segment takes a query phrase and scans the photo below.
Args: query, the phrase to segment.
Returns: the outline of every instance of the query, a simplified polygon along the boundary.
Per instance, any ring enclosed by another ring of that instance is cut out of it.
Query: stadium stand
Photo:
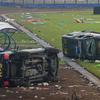
[[[98,7],[94,7],[94,14],[100,14],[100,6]]]
[[[100,0],[0,0],[0,6],[14,7],[18,7],[33,8],[92,8],[100,6]]]

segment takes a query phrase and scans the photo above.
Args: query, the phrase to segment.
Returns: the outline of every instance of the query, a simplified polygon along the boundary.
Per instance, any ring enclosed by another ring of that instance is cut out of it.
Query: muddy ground
[[[47,83],[38,83],[36,86],[36,84],[30,87],[25,87],[9,88],[1,88],[0,91],[0,100],[100,100],[100,92],[92,83],[87,80],[83,78],[83,76],[74,70],[69,67],[67,69],[66,65],[61,65],[59,70],[58,81],[59,82]]]

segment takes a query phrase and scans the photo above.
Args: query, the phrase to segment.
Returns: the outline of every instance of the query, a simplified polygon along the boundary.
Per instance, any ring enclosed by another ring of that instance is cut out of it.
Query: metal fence
[[[0,0],[0,2],[5,3],[11,3],[24,4],[70,4],[68,3],[73,4],[89,4],[87,3],[92,4],[99,4],[100,2],[100,0]]]
[[[0,0],[0,6],[14,7],[18,7],[31,8],[92,8],[98,6],[100,6],[100,0]]]

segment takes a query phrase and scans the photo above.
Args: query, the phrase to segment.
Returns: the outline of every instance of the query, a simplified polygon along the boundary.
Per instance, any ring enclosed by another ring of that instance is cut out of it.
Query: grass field
[[[33,13],[29,14],[25,13],[9,15],[12,18],[16,19],[18,23],[20,23],[30,30],[38,35],[49,42],[50,43],[57,48],[60,48],[61,50],[61,36],[64,34],[66,34],[70,32],[76,31],[87,30],[100,31],[99,24],[100,26],[100,16],[98,15],[93,15],[92,12],[68,12],[66,13],[42,13],[34,14],[36,13],[32,14]],[[43,23],[34,23],[28,22],[29,18],[27,17],[32,17],[32,19],[37,20],[42,20]],[[81,19],[79,18],[84,18],[85,22],[83,23],[77,23],[76,24],[75,19]]]
[[[15,32],[14,34],[10,34],[12,35],[9,37],[11,37],[15,40],[16,44],[16,46],[20,48],[20,49],[25,48],[29,48],[42,47],[40,45],[35,42],[32,38],[28,37],[25,33],[21,32],[17,31],[19,32]],[[0,33],[0,46],[2,46],[5,42],[5,38],[6,40],[6,45],[10,44],[9,43],[9,38],[4,35],[6,34]],[[14,43],[12,39],[10,38],[11,46],[12,44],[13,46],[13,42]]]
[[[100,77],[100,63],[95,62],[97,63],[84,62],[79,60],[78,63],[83,67],[93,74],[97,76],[99,79]]]
[[[93,13],[92,11],[82,12],[81,11],[77,12],[71,11],[72,12],[58,13],[24,13],[8,15],[10,17],[16,19],[17,22],[21,24],[25,27],[32,31],[32,32],[36,34],[40,37],[44,39],[50,43],[52,45],[57,48],[61,49],[62,45],[61,44],[61,39],[62,35],[75,31],[78,31],[87,30],[100,32],[100,15],[93,15]],[[83,67],[85,64],[85,68],[86,68],[91,72],[95,74],[96,76],[100,77],[100,67],[97,68],[96,65],[96,63],[90,63],[80,62],[80,63]],[[78,20],[82,19],[83,21],[83,23],[78,23],[76,22],[77,18]]]
[[[23,48],[29,48],[42,47],[40,45],[35,42],[32,38],[28,37],[25,33],[21,32],[17,32],[13,35],[13,39],[14,38],[16,42],[18,47]]]

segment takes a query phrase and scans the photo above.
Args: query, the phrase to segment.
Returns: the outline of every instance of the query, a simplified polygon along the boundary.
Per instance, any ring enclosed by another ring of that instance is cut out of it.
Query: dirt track
[[[60,66],[59,75],[59,81],[57,82],[47,84],[47,82],[44,86],[42,83],[37,85],[33,85],[32,87],[28,88],[23,87],[11,88],[1,89],[0,92],[0,100],[100,100],[100,91],[95,88],[95,86],[91,86],[94,84],[89,83],[87,80],[82,78],[82,75],[81,75],[73,70],[68,68],[67,70],[66,66]],[[76,96],[77,94],[77,98],[79,99],[67,99],[72,97],[72,93],[76,98],[75,94]]]
[[[66,9],[62,9],[64,10],[58,9],[53,10],[55,9],[27,9],[21,8],[23,9],[18,8],[14,9],[16,8],[12,8],[6,9],[7,8],[3,8],[1,9],[0,10],[0,14],[8,14],[13,13],[26,12],[34,12],[32,13],[37,12],[56,12],[54,11],[58,12],[56,11],[60,12],[68,10]]]
[[[18,8],[7,8],[9,9],[5,8],[0,8],[0,14],[8,14],[13,13],[26,12],[34,12],[32,13],[36,12],[34,13],[43,12],[48,12],[46,13],[51,12],[55,12],[53,13],[57,12],[61,12],[72,11],[89,11],[87,10],[92,11],[92,9],[75,9],[77,8],[73,9],[53,9],[55,8],[48,9],[50,8],[46,9],[47,8],[37,9],[38,8],[34,9],[30,9],[20,8],[22,9]]]

